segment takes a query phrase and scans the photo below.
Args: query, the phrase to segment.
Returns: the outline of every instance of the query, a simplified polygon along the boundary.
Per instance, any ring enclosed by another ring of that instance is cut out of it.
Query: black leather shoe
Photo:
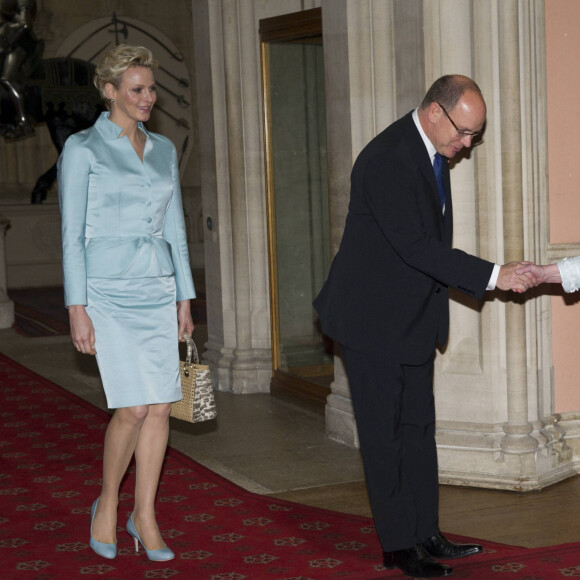
[[[429,555],[435,558],[446,559],[454,559],[474,555],[483,552],[482,546],[477,544],[455,544],[446,539],[440,532],[438,534],[421,542],[420,544],[426,551]]]
[[[428,578],[432,578],[448,576],[452,576],[452,568],[444,564],[437,562],[432,558],[429,555],[422,546],[419,544],[412,548],[390,552],[383,552],[383,562],[385,567],[391,569],[397,567],[406,575],[413,577]]]

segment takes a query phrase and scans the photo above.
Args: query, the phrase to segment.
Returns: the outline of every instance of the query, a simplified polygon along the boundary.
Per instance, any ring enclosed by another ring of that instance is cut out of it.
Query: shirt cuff
[[[567,259],[569,258],[565,258],[558,262],[557,265],[562,281],[562,286],[565,292],[568,293],[574,292],[580,289],[580,270],[577,258]]]
[[[486,289],[487,291],[491,291],[495,289],[501,266],[497,264],[495,264],[489,281]]]

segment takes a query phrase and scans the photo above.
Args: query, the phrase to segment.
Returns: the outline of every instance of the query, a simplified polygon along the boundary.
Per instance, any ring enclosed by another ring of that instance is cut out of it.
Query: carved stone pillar
[[[522,151],[522,129],[520,117],[521,105],[521,80],[519,75],[520,61],[525,56],[519,54],[519,46],[518,0],[508,0],[498,4],[499,30],[498,40],[503,55],[499,62],[499,82],[501,98],[501,141],[502,163],[504,252],[505,262],[524,260],[524,253],[522,155],[529,152]],[[524,306],[519,301],[513,300],[506,303],[506,364],[507,386],[507,421],[503,427],[505,434],[501,442],[501,448],[508,452],[523,452],[536,450],[538,444],[537,440],[529,436],[533,427],[528,421],[527,387],[526,326]]]
[[[351,128],[351,86],[348,80],[350,72],[349,61],[349,47],[347,17],[347,3],[342,0],[333,2],[333,10],[325,10],[325,3],[322,8],[324,53],[327,130],[327,167],[329,182],[329,214],[332,255],[336,254],[341,240],[348,208],[349,192],[349,177],[353,156]],[[326,412],[327,431],[330,437],[352,446],[358,446],[358,438],[346,372],[340,356],[335,353],[334,362],[334,380],[331,386],[331,394],[327,397]]]
[[[440,418],[456,416],[458,407],[467,405],[472,399],[472,391],[482,386],[483,373],[482,364],[482,337],[480,303],[452,290],[450,306],[451,331],[445,353],[437,357],[435,382]],[[425,15],[425,40],[426,86],[430,86],[439,77],[446,74],[461,74],[474,77],[471,28],[466,23],[471,22],[472,13],[471,3],[460,0],[442,0],[424,3]],[[451,162],[451,176],[454,212],[454,246],[478,256],[477,199],[474,153],[470,151]]]
[[[204,219],[208,226],[205,239],[206,283],[208,314],[208,341],[204,355],[216,372],[217,388],[240,393],[269,391],[271,372],[265,202],[262,159],[259,64],[256,43],[256,24],[252,2],[193,0],[193,12],[202,168],[202,194]]]

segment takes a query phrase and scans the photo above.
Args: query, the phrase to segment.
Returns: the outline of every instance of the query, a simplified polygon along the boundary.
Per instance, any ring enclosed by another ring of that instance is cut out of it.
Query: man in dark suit
[[[438,79],[428,91],[420,107],[385,129],[365,147],[355,162],[351,177],[351,198],[343,238],[325,284],[314,303],[325,333],[340,343],[350,385],[370,501],[387,568],[397,567],[410,576],[433,577],[449,576],[453,570],[433,558],[457,558],[481,552],[481,545],[454,545],[441,534],[438,525],[438,481],[433,384],[435,346],[447,343],[449,323],[448,286],[481,300],[485,291],[497,288],[522,292],[535,284],[533,274],[516,275],[517,262],[499,266],[451,247],[453,216],[448,163],[462,148],[471,146],[472,140],[481,134],[486,118],[486,106],[478,85],[466,76],[450,75]]]

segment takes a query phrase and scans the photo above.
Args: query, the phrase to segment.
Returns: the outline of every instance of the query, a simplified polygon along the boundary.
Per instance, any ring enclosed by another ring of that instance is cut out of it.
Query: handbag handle
[[[186,377],[189,376],[189,369],[192,365],[192,354],[193,356],[193,366],[199,365],[199,360],[197,348],[195,343],[192,337],[188,333],[184,333],[183,337],[186,343],[187,347],[186,359],[184,367],[184,372]]]

